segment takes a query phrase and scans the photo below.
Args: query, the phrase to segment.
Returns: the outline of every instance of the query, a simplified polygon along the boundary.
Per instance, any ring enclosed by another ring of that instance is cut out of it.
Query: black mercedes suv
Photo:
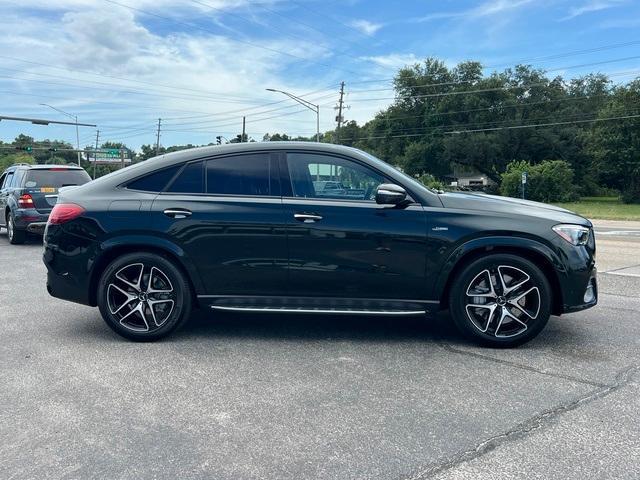
[[[11,244],[20,244],[24,242],[27,232],[43,234],[49,214],[58,197],[58,189],[63,187],[81,185],[91,181],[90,177],[82,167],[63,165],[42,165],[16,164],[6,169],[0,176],[0,226],[4,226],[7,230],[9,240]]]
[[[430,315],[448,307],[459,330],[484,344],[510,347],[530,340],[542,330],[551,316],[589,308],[597,303],[595,244],[591,222],[568,211],[544,204],[479,194],[434,192],[382,161],[356,149],[325,144],[273,142],[206,147],[164,155],[107,175],[86,185],[61,193],[48,221],[45,236],[44,261],[48,270],[47,290],[56,297],[98,307],[107,324],[119,334],[133,340],[153,340],[166,336],[189,318],[192,307],[227,311],[401,316],[406,315]]]

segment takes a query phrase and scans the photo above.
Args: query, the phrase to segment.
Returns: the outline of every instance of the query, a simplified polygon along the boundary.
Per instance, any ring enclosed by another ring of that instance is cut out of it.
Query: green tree
[[[521,160],[512,162],[507,167],[506,172],[501,175],[502,179],[500,190],[503,195],[514,197],[520,197],[522,193],[522,173],[527,172],[526,199],[543,202],[568,202],[576,199],[576,189],[573,182],[574,172],[568,163],[562,160],[545,160],[535,165]]]
[[[604,120],[596,124],[589,139],[590,152],[593,158],[593,172],[605,186],[619,189],[622,193],[622,200],[627,203],[640,203],[640,119],[636,117],[616,120]],[[604,119],[608,118],[629,116],[640,111],[640,80],[635,80],[628,85],[617,87],[608,102],[600,112],[600,118]]]

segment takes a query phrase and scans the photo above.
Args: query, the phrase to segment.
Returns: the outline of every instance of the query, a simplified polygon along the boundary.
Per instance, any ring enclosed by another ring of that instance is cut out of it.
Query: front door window
[[[360,164],[342,158],[310,153],[290,153],[287,157],[292,183],[294,196],[305,198],[312,198],[346,200],[374,201],[377,187],[385,182],[385,178],[376,172]]]

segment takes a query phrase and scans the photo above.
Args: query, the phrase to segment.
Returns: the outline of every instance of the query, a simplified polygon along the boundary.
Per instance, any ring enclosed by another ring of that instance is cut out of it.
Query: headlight
[[[590,228],[578,225],[566,224],[560,224],[552,227],[555,232],[565,240],[575,246],[584,245],[588,242],[590,233]]]

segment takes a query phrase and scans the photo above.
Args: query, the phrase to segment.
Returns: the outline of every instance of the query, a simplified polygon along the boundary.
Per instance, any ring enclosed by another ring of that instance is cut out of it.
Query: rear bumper
[[[45,222],[39,222],[29,223],[26,228],[27,231],[31,233],[40,234],[38,235],[43,235],[47,224],[46,220]]]
[[[18,209],[13,212],[14,224],[14,228],[42,235],[44,232],[49,215],[48,213],[41,213],[34,209]]]
[[[70,234],[62,236],[56,234],[53,242],[51,236],[51,228],[59,233],[60,226],[56,225],[50,226],[45,238],[43,257],[43,261],[47,269],[47,291],[54,297],[86,305],[90,305],[89,292],[91,257],[87,252],[95,250],[95,242]]]

